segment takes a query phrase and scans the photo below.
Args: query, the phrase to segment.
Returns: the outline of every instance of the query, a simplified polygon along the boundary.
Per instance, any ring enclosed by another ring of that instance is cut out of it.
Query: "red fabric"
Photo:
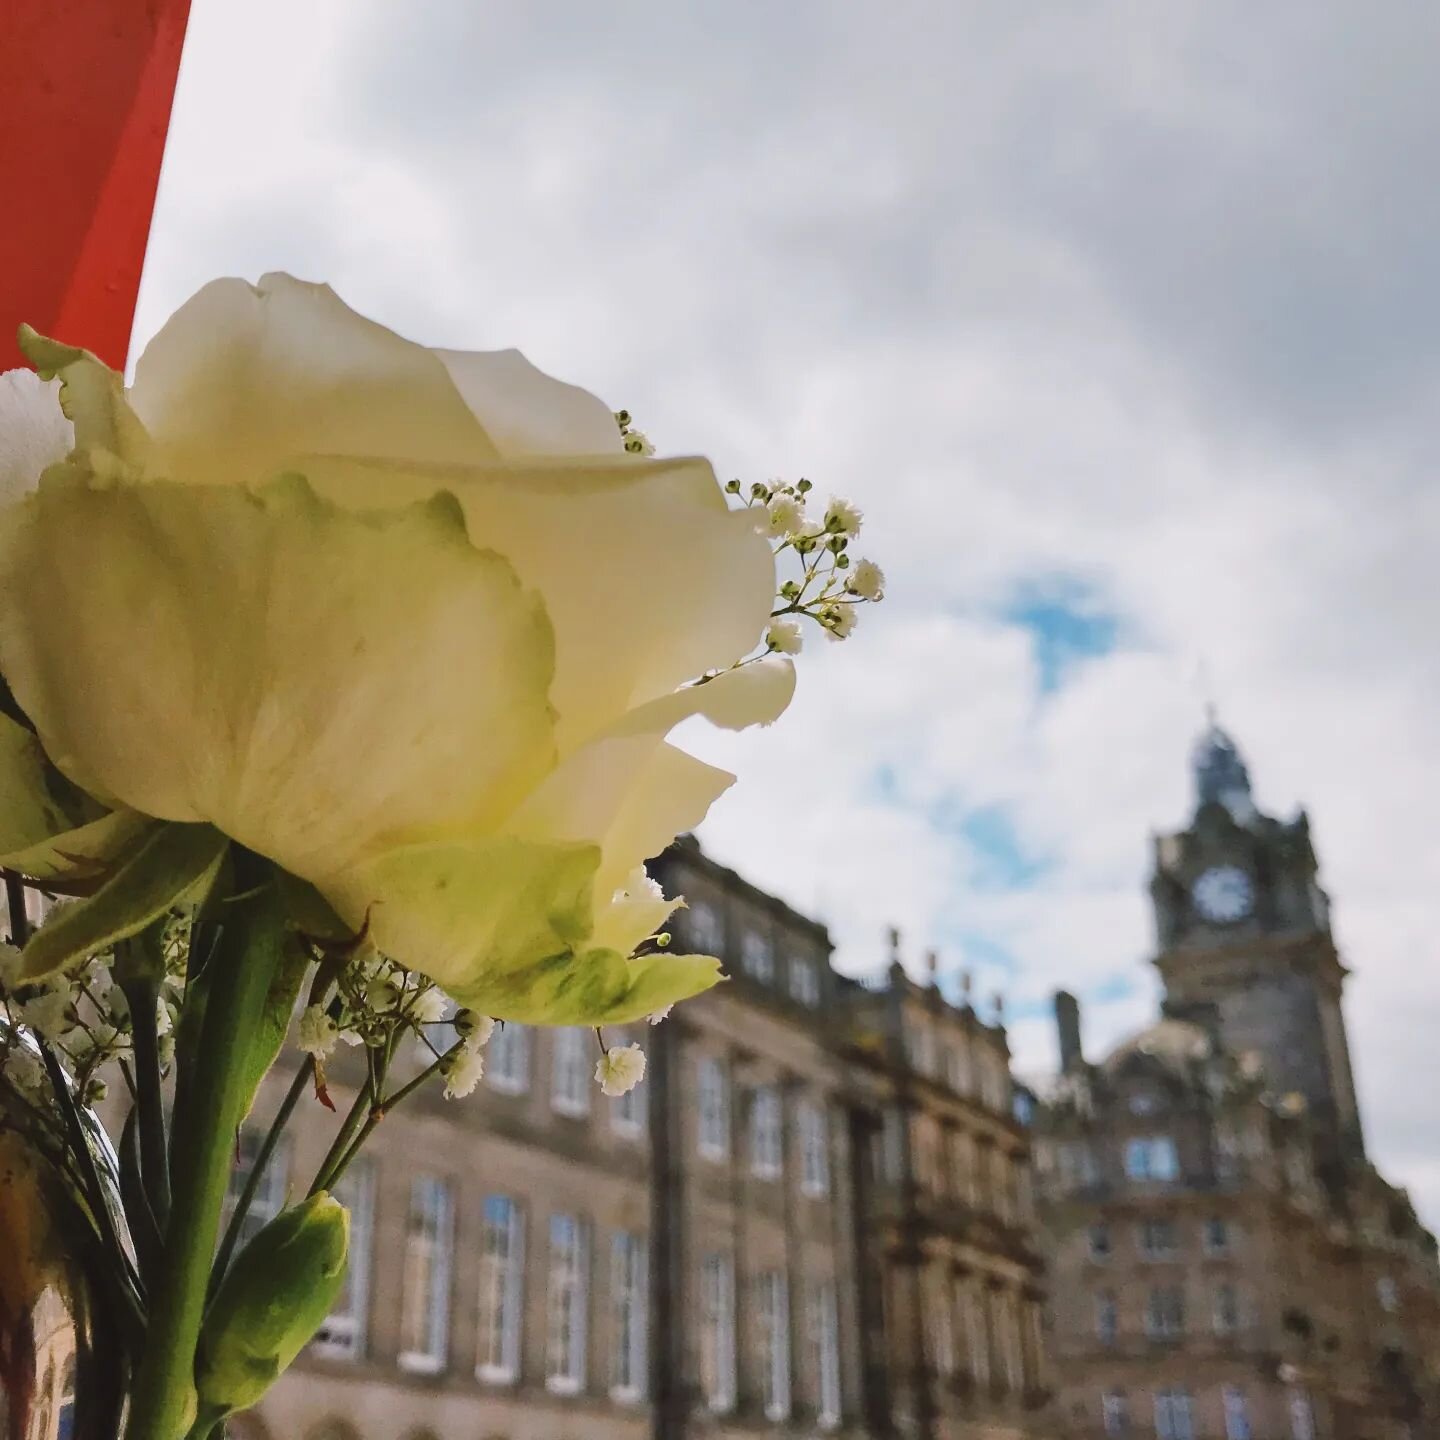
[[[125,363],[180,58],[190,0],[5,0],[0,7],[0,198],[0,370],[25,363],[14,342],[21,321],[54,338],[89,348],[116,369]]]

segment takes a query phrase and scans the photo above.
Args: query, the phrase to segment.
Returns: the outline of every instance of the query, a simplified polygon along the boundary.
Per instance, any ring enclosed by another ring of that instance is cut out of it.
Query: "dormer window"
[[[689,903],[685,916],[690,943],[697,953],[719,955],[724,946],[724,929],[722,917],[714,905],[702,899],[698,899]]]
[[[742,939],[741,964],[745,973],[760,983],[770,984],[774,977],[774,949],[769,937],[760,931],[752,929],[746,931]]]
[[[1168,1182],[1177,1179],[1179,1172],[1178,1159],[1174,1139],[1167,1135],[1134,1136],[1125,1143],[1125,1173],[1131,1181]]]

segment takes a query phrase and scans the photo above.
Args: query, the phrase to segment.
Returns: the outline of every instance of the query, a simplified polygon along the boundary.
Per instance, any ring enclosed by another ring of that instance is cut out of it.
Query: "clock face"
[[[1205,919],[1221,923],[1231,923],[1244,918],[1250,913],[1253,897],[1251,881],[1244,871],[1234,866],[1219,866],[1208,869],[1200,875],[1193,886],[1192,895],[1197,910]]]

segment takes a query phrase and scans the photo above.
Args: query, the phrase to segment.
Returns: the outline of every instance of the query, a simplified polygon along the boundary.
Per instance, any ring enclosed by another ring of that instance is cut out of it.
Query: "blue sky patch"
[[[1002,619],[1029,632],[1041,695],[1053,694],[1064,682],[1069,671],[1079,664],[1115,651],[1121,630],[1120,616],[1105,608],[1089,585],[1075,578],[1060,577],[1023,586],[1012,601],[1000,611]]]
[[[1009,814],[1003,806],[993,805],[970,811],[954,827],[975,850],[978,862],[976,883],[980,888],[1002,890],[1026,888],[1041,876],[1048,867],[1047,861],[1028,852],[1017,833]]]

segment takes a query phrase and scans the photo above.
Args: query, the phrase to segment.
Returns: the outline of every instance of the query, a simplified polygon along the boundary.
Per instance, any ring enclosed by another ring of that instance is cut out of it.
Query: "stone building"
[[[1164,1440],[1223,1436],[1235,1440],[1414,1440],[1440,1433],[1440,1275],[1434,1242],[1402,1192],[1387,1184],[1366,1158],[1341,1005],[1345,969],[1336,951],[1306,817],[1280,823],[1255,809],[1243,761],[1230,738],[1212,725],[1194,756],[1198,806],[1188,829],[1156,839],[1153,883],[1164,999],[1162,1019],[1092,1064],[1083,1055],[1078,1004],[1064,992],[1056,1000],[1062,1071],[1036,1122],[1036,1175],[1050,1264],[1050,1340],[1057,1376],[1059,1433],[1071,1437],[1154,1435]]]
[[[846,1053],[851,1064],[859,1210],[868,1223],[860,1250],[862,1293],[867,1295],[867,1352],[876,1425],[918,1440],[986,1440],[1044,1433],[1047,1380],[1042,1331],[1041,1261],[1035,1234],[1028,1134],[1017,1118],[1004,1028],[983,1022],[969,1003],[951,1004],[941,993],[931,956],[929,985],[910,981],[897,958],[877,984],[854,988],[848,1008]]]
[[[870,990],[834,974],[826,930],[681,841],[652,866],[668,892],[688,897],[674,924],[677,946],[724,956],[730,980],[644,1033],[648,1078],[630,1097],[607,1101],[592,1084],[596,1040],[590,1032],[500,1027],[490,1042],[482,1091],[462,1102],[421,1090],[381,1126],[341,1193],[354,1214],[351,1273],[343,1302],[298,1364],[233,1431],[238,1440],[737,1440],[753,1436],[1033,1437],[1039,1386],[1036,1249],[1027,1237],[1027,1143],[1012,1115],[1005,1033],[895,972]],[[335,1124],[328,1112],[303,1105],[260,1186],[256,1225],[315,1172]],[[251,1155],[288,1082],[279,1074],[267,1081],[241,1155]],[[930,1286],[945,1296],[951,1330],[918,1338]],[[342,1114],[357,1078],[339,1057],[328,1087]]]

